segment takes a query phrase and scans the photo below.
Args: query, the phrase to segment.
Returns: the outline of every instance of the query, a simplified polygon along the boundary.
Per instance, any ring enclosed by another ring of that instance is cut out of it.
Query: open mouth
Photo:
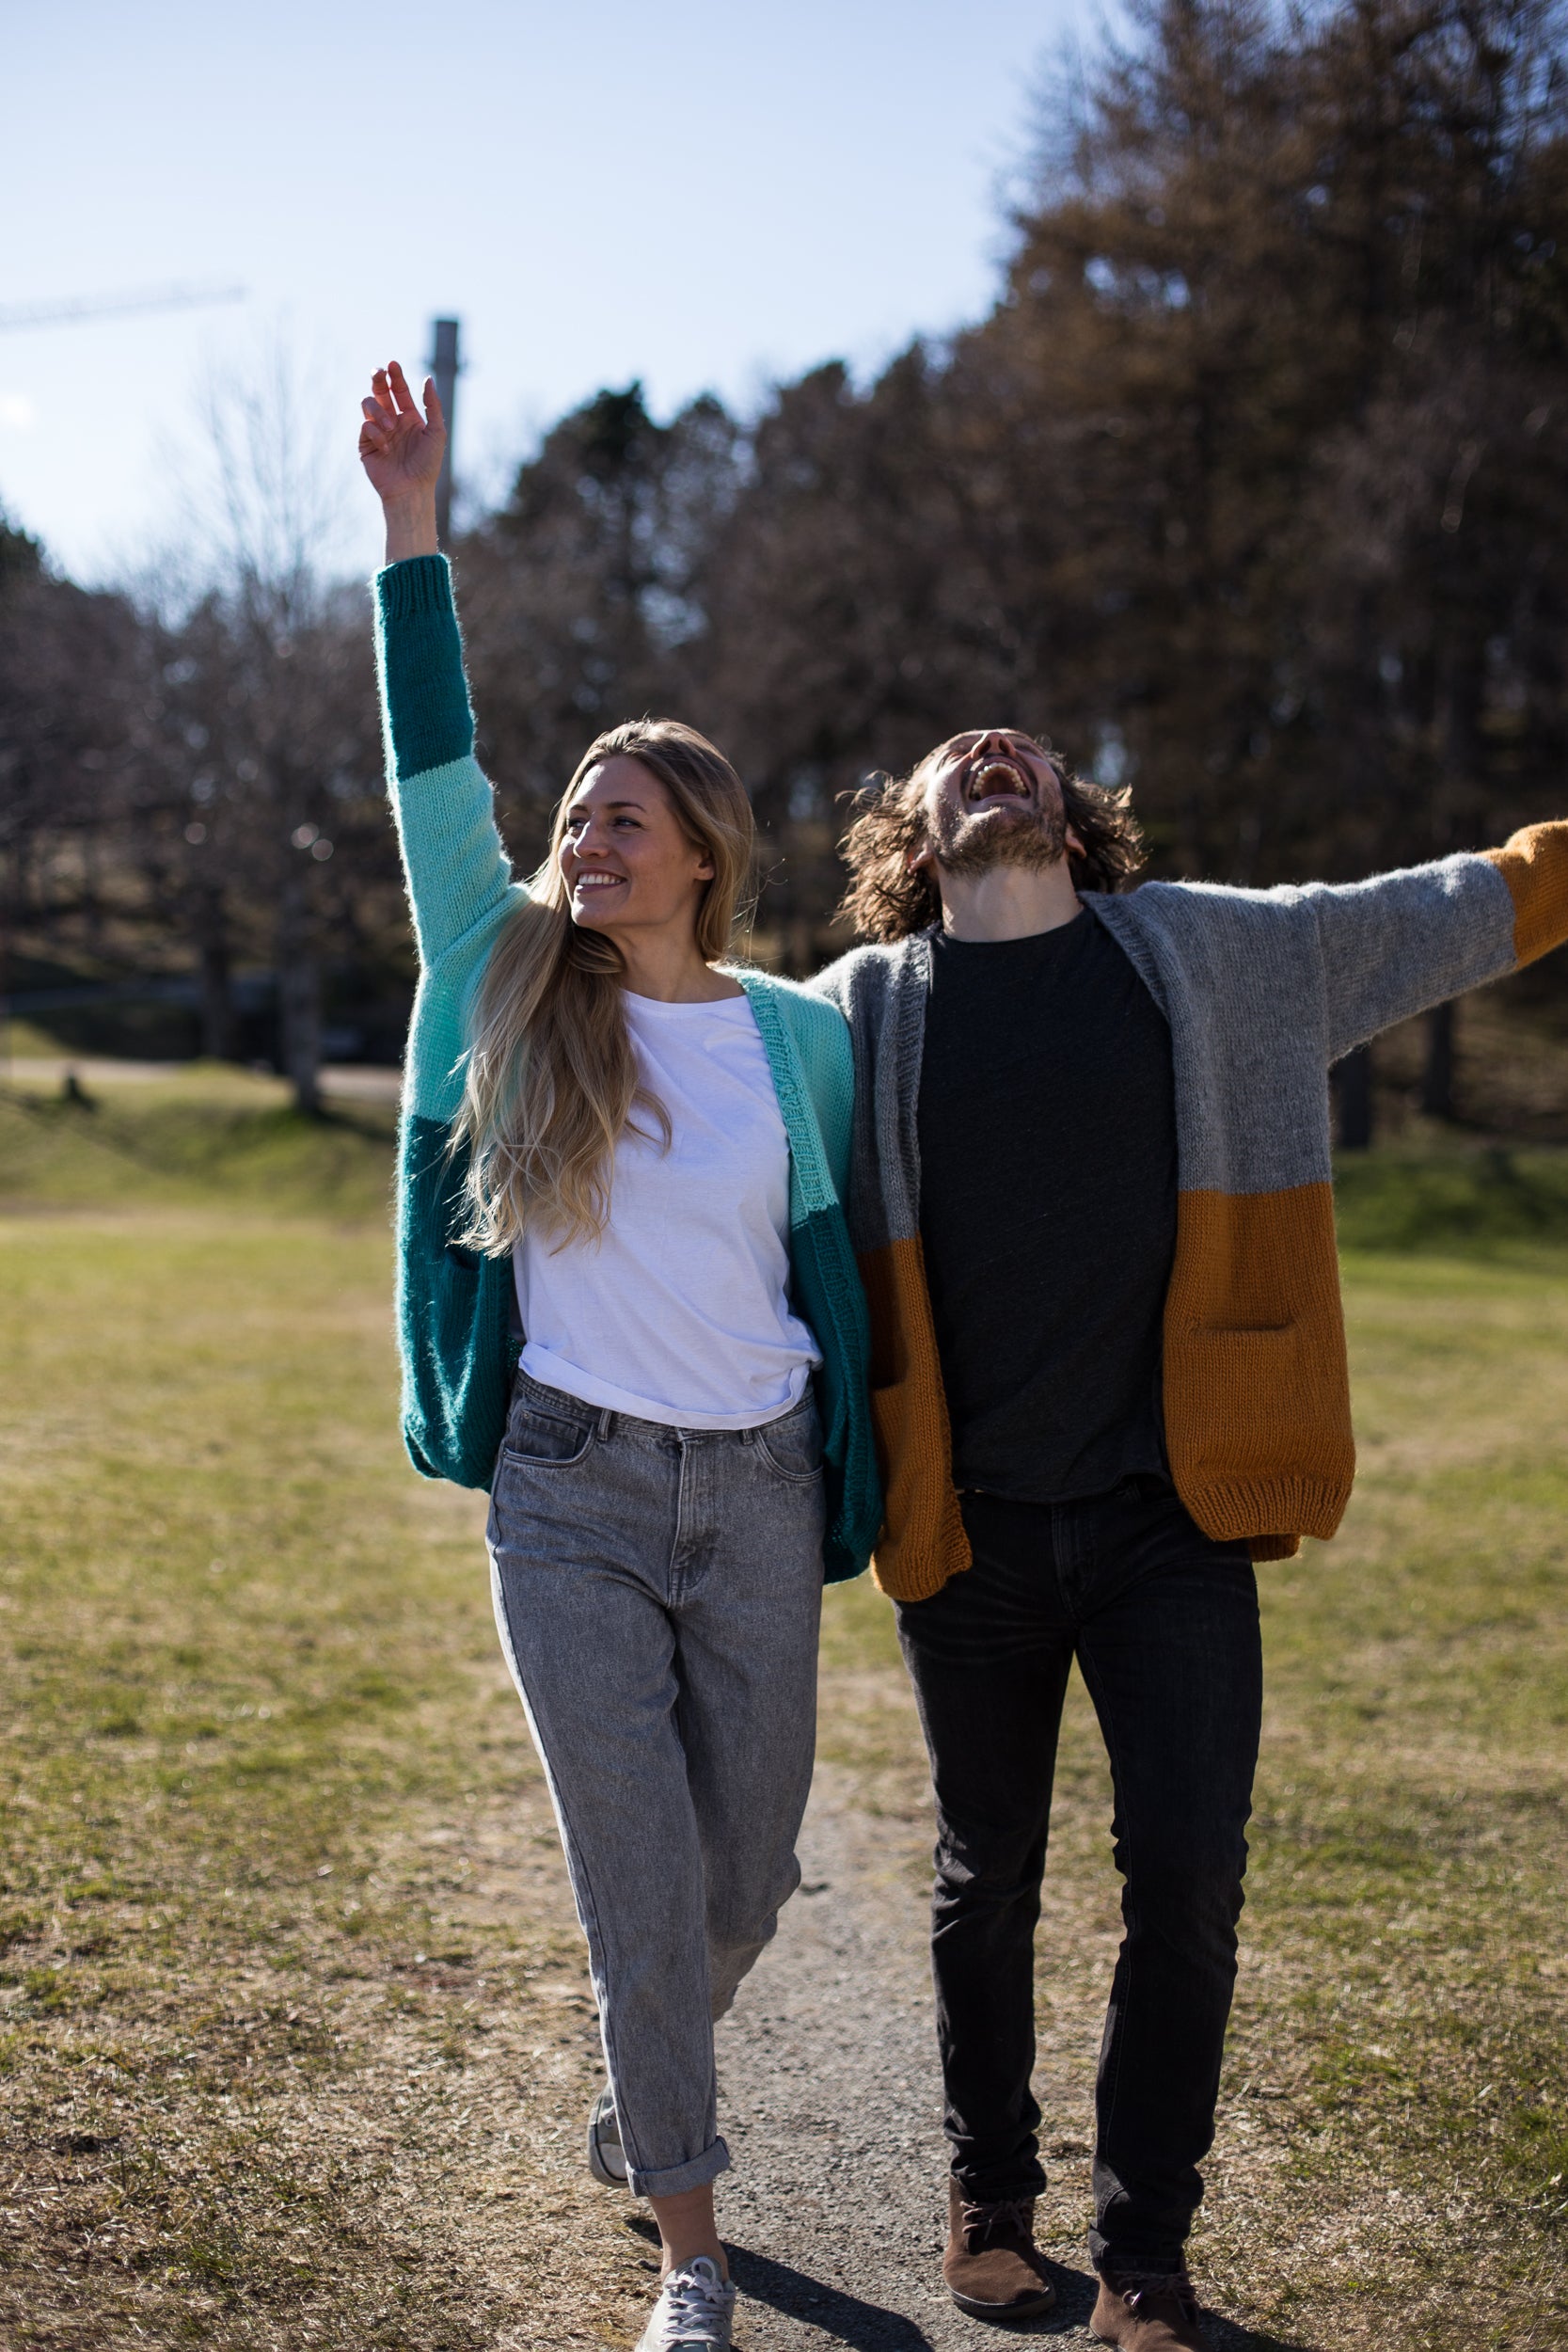
[[[578,874],[573,884],[574,893],[588,893],[621,886],[626,878],[604,872],[586,872]]]
[[[1031,781],[1021,763],[1009,757],[991,755],[971,768],[964,786],[964,798],[971,806],[986,801],[1015,799],[1027,803],[1033,799]]]

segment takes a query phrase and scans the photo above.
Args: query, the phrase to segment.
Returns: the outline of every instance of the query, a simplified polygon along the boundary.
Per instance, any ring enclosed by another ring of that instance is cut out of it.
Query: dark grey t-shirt
[[[922,1241],[953,1432],[955,1482],[1020,1501],[1047,1502],[1106,1492],[1130,1474],[1165,1471],[1159,1388],[1162,1315],[1175,1243],[1177,1167],[1171,1046],[1166,1021],[1119,946],[1086,911],[1063,928],[1019,941],[975,944],[935,934],[918,1109]]]

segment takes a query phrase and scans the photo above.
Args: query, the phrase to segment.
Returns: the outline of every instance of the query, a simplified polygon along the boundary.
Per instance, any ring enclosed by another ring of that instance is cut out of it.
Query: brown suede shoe
[[[968,2315],[1006,2326],[1049,2312],[1057,2298],[1044,2262],[1032,2242],[1033,2199],[983,2203],[967,2201],[957,2180],[949,2180],[949,2237],[942,2265],[942,2275],[957,2306]]]
[[[1124,2347],[1124,2352],[1204,2352],[1210,2342],[1202,2327],[1197,2303],[1184,2268],[1170,2274],[1102,2272],[1096,2305],[1090,2320],[1090,2333],[1101,2342]]]

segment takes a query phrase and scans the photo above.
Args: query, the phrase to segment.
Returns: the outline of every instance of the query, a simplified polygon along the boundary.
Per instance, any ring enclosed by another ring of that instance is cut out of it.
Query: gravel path
[[[1028,2329],[1001,2332],[958,2312],[940,2280],[946,2180],[926,1934],[926,1906],[914,1870],[929,1831],[859,1811],[847,1775],[821,1764],[800,1846],[804,1885],[784,1913],[777,1941],[749,1979],[719,2037],[722,2123],[736,2167],[721,2185],[721,2223],[742,2297],[736,2325],[738,2352],[821,2352],[830,2344],[864,2352],[991,2352],[1021,2332],[1085,2347],[1095,2288],[1081,2233],[1088,2215],[1087,2138],[1060,2138],[1039,2241],[1058,2263],[1058,2310]],[[1099,2019],[1087,2003],[1055,2045],[1044,2030],[1036,2089],[1052,2122],[1067,2114],[1086,2132]],[[1215,2324],[1215,2352],[1242,2352],[1253,2338]]]
[[[721,2224],[742,2296],[736,2336],[744,2352],[816,2352],[831,2343],[863,2352],[926,2352],[999,2344],[998,2332],[958,2312],[940,2280],[946,2179],[923,1899],[912,1879],[911,1847],[928,1843],[902,1823],[874,1820],[855,1809],[846,1775],[821,1766],[800,1847],[804,1885],[784,1913],[777,1941],[743,1988],[734,2014],[720,2030],[721,2103],[736,2171],[721,2184]],[[1037,2328],[1059,2343],[1085,2344],[1093,2281],[1084,2254],[1059,2276],[1059,2311]]]

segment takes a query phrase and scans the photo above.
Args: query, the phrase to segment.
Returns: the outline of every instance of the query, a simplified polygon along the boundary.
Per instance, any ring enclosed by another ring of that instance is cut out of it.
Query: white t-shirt
[[[521,1364],[534,1378],[586,1401],[655,1422],[697,1428],[730,1429],[758,1425],[793,1408],[821,1358],[809,1329],[791,1312],[788,1298],[788,1146],[767,1056],[748,998],[670,1004],[624,992],[623,1002],[642,1080],[666,1109],[673,1143],[625,1132],[615,1150],[610,1222],[598,1247],[525,1236],[513,1254],[524,1341]],[[633,1112],[638,1126],[652,1127],[646,1112]]]

